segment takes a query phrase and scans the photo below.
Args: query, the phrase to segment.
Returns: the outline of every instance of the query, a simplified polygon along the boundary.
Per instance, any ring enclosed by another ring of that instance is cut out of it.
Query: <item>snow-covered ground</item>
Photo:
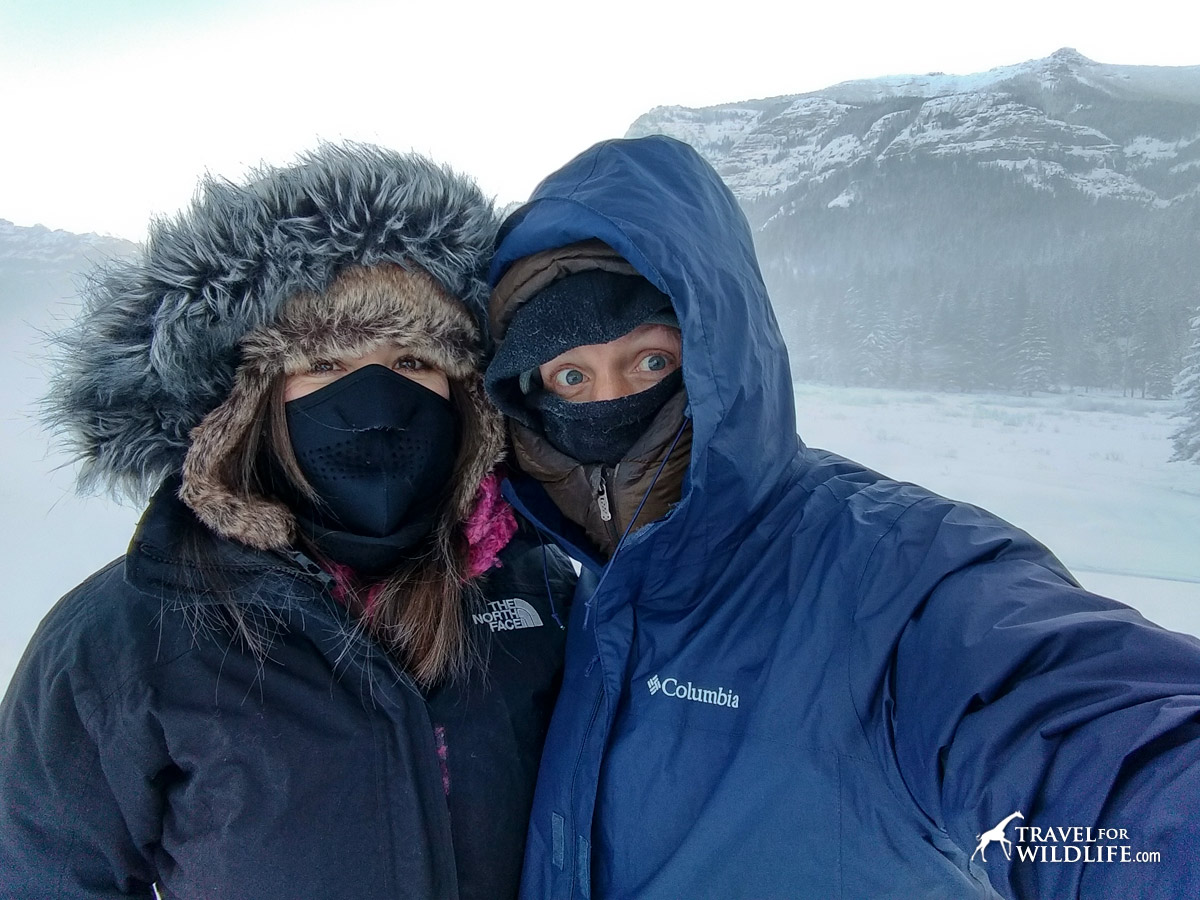
[[[798,427],[806,442],[850,457],[896,479],[919,483],[944,495],[978,504],[1027,530],[1053,550],[1087,588],[1127,603],[1166,627],[1200,635],[1200,466],[1169,461],[1175,404],[1093,394],[1042,395],[1033,398],[837,388],[797,384]]]
[[[1028,530],[1054,550],[1088,588],[1128,603],[1167,628],[1200,633],[1200,466],[1169,462],[1172,404],[1094,395],[1053,395],[1028,398],[838,388],[800,384],[796,386],[799,429],[806,442],[846,455],[885,473],[985,507]],[[46,440],[27,415],[43,383],[34,361],[39,348],[11,332],[0,339],[19,372],[0,399],[0,453],[5,476],[0,482],[0,540],[8,582],[0,606],[0,686],[7,684],[22,649],[42,616],[62,593],[124,550],[140,511],[97,499],[82,500],[71,495],[71,472],[45,450]]]

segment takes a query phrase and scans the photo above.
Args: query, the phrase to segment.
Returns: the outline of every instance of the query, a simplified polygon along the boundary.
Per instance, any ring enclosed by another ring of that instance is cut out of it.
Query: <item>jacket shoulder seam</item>
[[[867,556],[854,589],[856,600],[861,594],[862,585],[881,545],[898,527],[901,521],[912,511],[917,507],[928,502],[933,502],[941,499],[934,496],[924,496],[902,505],[891,499],[885,502],[902,507],[887,528],[880,532]]]

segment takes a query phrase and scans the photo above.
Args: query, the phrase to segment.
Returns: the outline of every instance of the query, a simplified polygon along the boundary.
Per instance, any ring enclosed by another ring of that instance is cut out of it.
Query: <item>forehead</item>
[[[565,352],[560,356],[566,356],[578,354],[595,358],[602,357],[617,356],[646,349],[665,349],[678,352],[681,342],[679,329],[659,324],[644,324],[609,343],[584,345]]]

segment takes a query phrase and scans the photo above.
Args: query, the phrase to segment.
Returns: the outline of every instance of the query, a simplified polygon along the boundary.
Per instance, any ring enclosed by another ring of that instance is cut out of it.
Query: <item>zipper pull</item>
[[[601,519],[606,522],[610,522],[612,518],[611,510],[608,496],[607,489],[603,475],[603,469],[598,469],[594,480],[594,484],[597,494],[596,498],[600,513]]]
[[[302,569],[306,574],[320,582],[325,589],[332,589],[337,583],[335,578],[314,561],[299,551],[290,551],[285,553],[288,558]]]

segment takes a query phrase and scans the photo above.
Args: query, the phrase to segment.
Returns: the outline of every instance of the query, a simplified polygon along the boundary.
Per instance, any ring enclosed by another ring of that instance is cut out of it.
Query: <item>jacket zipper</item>
[[[331,590],[336,582],[334,578],[301,551],[284,551],[283,554],[302,570],[310,582],[327,592]]]
[[[389,662],[389,667],[396,677],[396,681],[414,694],[419,702],[418,709],[426,727],[427,732],[433,739],[433,765],[436,769],[437,779],[436,784],[445,792],[447,774],[443,771],[436,745],[438,740],[436,730],[429,707],[427,695],[406,672]],[[301,551],[285,551],[284,556],[301,569],[301,577],[328,594],[336,583],[336,579]],[[443,837],[448,839],[452,836],[448,799],[444,807],[445,811]],[[458,886],[456,872],[452,866],[448,873],[440,873],[445,877],[453,877],[453,896],[457,896]],[[291,574],[296,575],[295,570],[289,570]]]
[[[564,847],[564,852],[572,854],[570,867],[564,866],[566,870],[574,873],[574,877],[570,880],[569,899],[574,900],[576,896],[590,897],[590,869],[584,873],[579,870],[578,842],[581,836],[578,830],[580,823],[576,819],[574,801],[576,794],[576,786],[581,773],[590,735],[595,726],[605,693],[604,683],[602,678],[596,695],[571,776],[570,791],[564,808],[570,810],[571,816],[569,833],[573,839],[574,847]],[[595,800],[593,797],[593,819]]]
[[[609,473],[608,467],[600,466],[594,470],[591,480],[591,485],[602,522],[604,522],[615,551],[616,546],[620,539],[617,523],[614,518],[609,489],[609,479],[615,477],[619,464]]]
[[[324,594],[329,595],[336,583],[336,579],[310,558],[299,551],[281,551],[281,555],[300,568],[299,577],[321,590]],[[426,696],[414,679],[396,665],[391,663],[392,672],[397,676],[396,680],[424,701]],[[334,606],[343,610],[341,614],[350,623],[354,622],[352,615],[334,600]],[[293,578],[298,574],[295,569],[279,569]],[[432,722],[429,727],[432,731]]]

